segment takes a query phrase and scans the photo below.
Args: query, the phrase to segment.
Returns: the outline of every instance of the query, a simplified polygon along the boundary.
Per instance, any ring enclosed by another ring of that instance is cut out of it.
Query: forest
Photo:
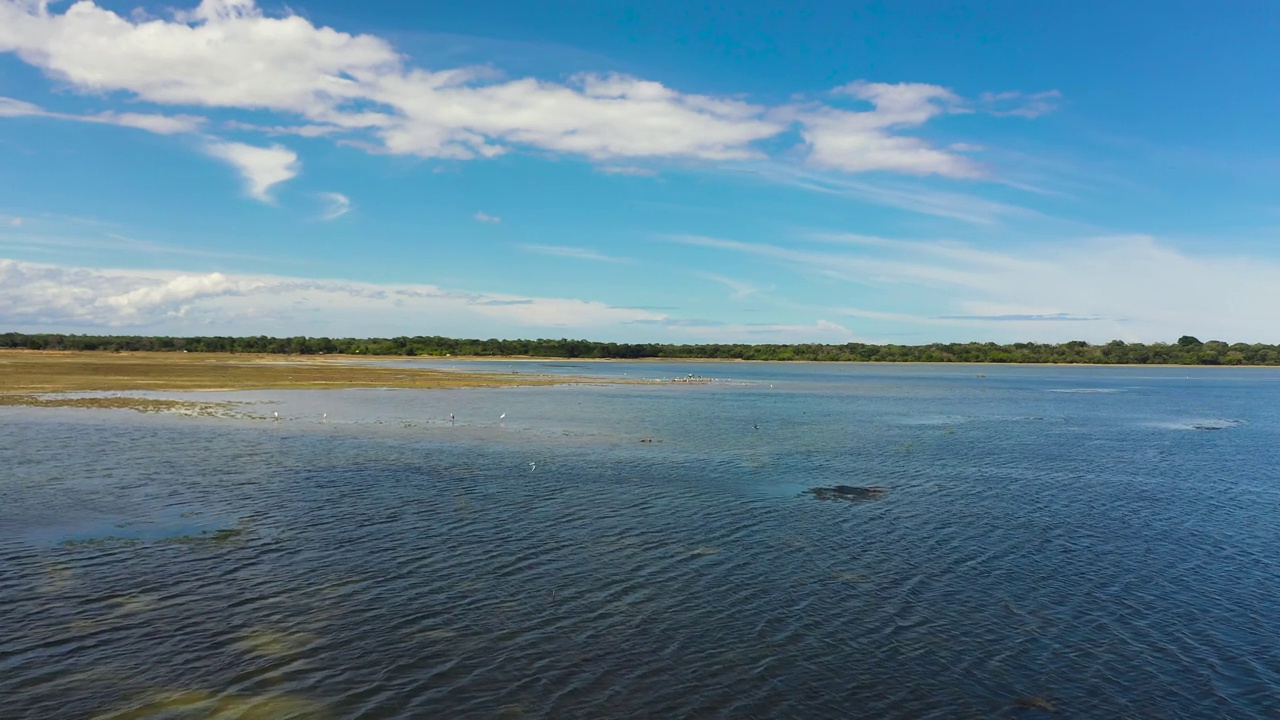
[[[193,337],[115,336],[0,333],[0,348],[61,351],[270,353],[304,355],[346,354],[353,355],[453,357],[465,356],[606,359],[722,359],[798,361],[1131,364],[1234,365],[1280,365],[1280,345],[1208,342],[1186,335],[1171,343],[1128,343],[1117,340],[1097,345],[1078,340],[1057,344],[1031,343],[936,343],[920,345],[828,344],[692,344],[612,343],[570,339],[488,340],[425,336],[385,338],[270,337],[264,336],[234,337],[217,336]]]

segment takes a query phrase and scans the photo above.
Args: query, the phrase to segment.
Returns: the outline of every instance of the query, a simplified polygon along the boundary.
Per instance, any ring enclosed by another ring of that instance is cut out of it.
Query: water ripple
[[[822,717],[1032,717],[1038,702],[1067,717],[1274,717],[1280,714],[1280,579],[1280,486],[1275,481],[1278,400],[1269,387],[1232,383],[1108,393],[1109,377],[1094,373],[1071,392],[1045,393],[1042,378],[993,371],[982,384],[891,374],[874,383],[834,382],[769,394],[741,386],[706,390],[554,388],[512,392],[352,394],[340,410],[331,396],[304,393],[273,398],[288,417],[306,417],[322,401],[347,424],[224,422],[1,410],[0,444],[11,469],[0,481],[0,605],[7,610],[0,645],[0,716],[7,718]],[[528,425],[452,428],[435,422],[451,406],[489,417],[499,405]],[[872,503],[822,503],[800,491],[840,485],[888,488]],[[1248,418],[1205,434],[1157,432],[1214,418]]]

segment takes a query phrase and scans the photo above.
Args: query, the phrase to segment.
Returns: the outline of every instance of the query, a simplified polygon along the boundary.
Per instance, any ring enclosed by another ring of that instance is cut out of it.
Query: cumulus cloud
[[[923,84],[854,83],[837,88],[830,98],[871,104],[870,110],[843,109],[824,102],[771,108],[731,98],[681,92],[654,81],[618,74],[585,72],[562,82],[503,77],[490,69],[458,68],[435,70],[414,67],[384,39],[317,26],[297,15],[267,16],[250,0],[208,0],[164,19],[144,17],[128,19],[87,0],[74,3],[61,14],[34,0],[0,0],[0,52],[11,52],[70,87],[92,93],[122,92],[155,104],[267,111],[291,116],[287,121],[255,126],[265,132],[344,136],[342,141],[380,152],[455,159],[489,158],[520,148],[579,155],[619,169],[618,159],[657,158],[714,161],[742,160],[766,156],[761,141],[775,140],[798,125],[814,166],[849,172],[877,170],[962,177],[979,174],[972,162],[898,130],[915,128],[944,111],[965,106],[950,90]],[[1033,115],[1050,99],[1038,95],[1009,111],[1004,93],[982,101],[1002,114]],[[117,123],[164,128],[162,121],[121,117]]]
[[[279,145],[260,147],[236,142],[210,141],[203,147],[206,153],[231,165],[239,171],[245,182],[246,190],[251,197],[264,202],[272,202],[271,190],[275,185],[293,178],[298,174],[300,166],[296,152]]]
[[[246,333],[365,335],[376,332],[399,335],[414,327],[455,335],[508,332],[531,334],[610,329],[636,321],[664,322],[667,315],[649,310],[616,307],[598,301],[456,291],[429,285],[383,285],[353,281],[145,270],[96,269],[0,260],[0,316],[9,327],[80,330],[159,327],[172,332],[198,333],[211,324],[223,327],[223,332]]]
[[[851,172],[887,170],[919,175],[938,175],[963,178],[980,175],[979,169],[967,158],[932,146],[920,138],[893,134],[895,130],[915,127],[958,106],[961,99],[948,89],[939,86],[919,83],[894,84],[855,82],[835,89],[833,93],[869,103],[874,110],[845,110],[823,105],[816,105],[788,111],[801,125],[801,134],[809,149],[807,160],[811,166]]]
[[[481,211],[477,211],[473,216],[476,221],[483,223],[494,224],[501,223],[502,219],[497,216],[490,215]]]

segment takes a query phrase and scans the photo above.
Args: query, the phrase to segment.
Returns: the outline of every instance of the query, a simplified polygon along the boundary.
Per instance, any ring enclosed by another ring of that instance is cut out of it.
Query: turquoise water
[[[1280,716],[1280,472],[1280,371],[1222,369],[566,362],[513,364],[520,372],[659,378],[693,373],[722,382],[441,391],[301,391],[229,395],[268,420],[170,417],[111,411],[0,408],[0,718],[419,718],[574,717],[989,718],[993,717],[1270,718]],[[815,500],[805,489],[837,485],[885,487],[883,496],[863,502]]]

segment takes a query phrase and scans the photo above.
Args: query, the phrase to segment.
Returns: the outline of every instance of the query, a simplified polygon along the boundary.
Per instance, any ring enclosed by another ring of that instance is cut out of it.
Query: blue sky
[[[873,342],[1173,340],[1185,333],[1234,341],[1280,341],[1273,310],[1280,302],[1280,97],[1270,89],[1280,74],[1280,7],[1270,2],[962,3],[701,3],[667,2],[276,3],[223,0],[169,4],[0,0],[0,323],[1,329],[160,334],[564,336],[621,341]]]

